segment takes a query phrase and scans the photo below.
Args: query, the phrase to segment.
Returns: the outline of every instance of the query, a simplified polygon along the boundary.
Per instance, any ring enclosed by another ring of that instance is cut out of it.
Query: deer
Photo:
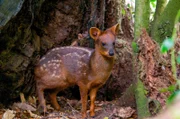
[[[117,38],[118,28],[119,30],[119,23],[113,26],[103,31],[102,31],[96,27],[90,27],[89,34],[93,40],[94,38],[95,47],[94,49],[76,46],[71,46],[57,47],[52,49],[45,55],[40,59],[36,66],[34,71],[36,84],[36,89],[39,103],[38,110],[40,112],[47,112],[46,103],[44,96],[44,91],[47,90],[49,91],[49,98],[52,105],[56,110],[60,110],[60,107],[57,101],[56,97],[59,92],[71,86],[76,85],[79,87],[82,107],[81,111],[83,119],[87,119],[87,105],[88,95],[90,98],[90,116],[95,118],[95,101],[98,89],[104,85],[110,76],[114,64],[115,54],[115,42]]]

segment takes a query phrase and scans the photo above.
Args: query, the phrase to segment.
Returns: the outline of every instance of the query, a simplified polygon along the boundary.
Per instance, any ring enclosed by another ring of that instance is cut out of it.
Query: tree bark
[[[156,10],[154,15],[154,19],[152,23],[151,30],[150,28],[151,36],[152,36],[155,30],[156,26],[154,26],[158,23],[156,23],[161,15],[163,11],[167,4],[167,0],[157,0]]]
[[[134,34],[135,34],[134,37],[136,41],[139,37],[143,28],[145,28],[148,32],[149,28],[149,24],[150,12],[150,7],[149,0],[136,0],[135,3],[136,7],[135,5],[135,19]]]
[[[170,0],[166,7],[159,18],[154,24],[151,32],[152,32],[151,34],[152,38],[158,42],[160,44],[162,43],[165,38],[170,37],[172,36],[173,28],[174,28],[174,24],[177,13],[180,8],[180,1],[178,0]]]
[[[141,69],[138,69],[139,66],[141,66],[141,62],[139,62],[137,61],[138,57],[137,53],[134,53],[133,59],[134,63],[134,70],[136,81],[136,88],[134,93],[135,93],[136,102],[138,117],[140,119],[151,115],[150,114],[148,107],[148,103],[146,95],[145,97],[144,89],[145,91],[144,86],[141,80],[140,79],[140,75],[139,73]],[[134,34],[135,34],[134,41],[136,42],[140,37],[143,28],[144,29],[149,30],[149,23],[150,11],[150,7],[149,0],[136,0],[135,3],[135,17]]]

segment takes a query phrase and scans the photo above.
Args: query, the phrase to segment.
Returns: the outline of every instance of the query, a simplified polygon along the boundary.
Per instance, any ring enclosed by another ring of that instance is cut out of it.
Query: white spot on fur
[[[57,63],[53,63],[53,66],[57,65],[55,64]]]
[[[46,68],[46,64],[43,64],[43,67]]]
[[[62,56],[64,57],[71,56],[72,53],[68,53],[68,54]]]
[[[87,49],[79,47],[76,47],[68,46],[64,48],[70,48],[80,50],[84,51],[88,53],[88,56],[92,55],[91,54],[91,52]]]
[[[45,57],[43,57],[39,60],[41,61],[47,58]]]
[[[48,52],[47,55],[48,55],[52,52]]]
[[[52,64],[53,63],[48,63],[49,68]]]
[[[61,57],[61,55],[59,54],[56,55],[59,57]]]
[[[58,75],[54,77],[59,78],[61,77]]]
[[[80,55],[75,52],[72,54],[74,54],[78,57],[82,57]]]
[[[55,51],[61,49],[59,48],[56,48],[52,49],[52,51]]]
[[[42,67],[39,68],[42,70],[44,70],[44,68]]]
[[[55,74],[54,73],[50,76],[55,77]]]

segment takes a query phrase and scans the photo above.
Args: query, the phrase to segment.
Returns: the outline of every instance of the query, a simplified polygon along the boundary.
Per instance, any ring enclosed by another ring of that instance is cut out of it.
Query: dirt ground
[[[1,109],[0,112],[0,118],[4,117],[4,119],[12,119],[6,117],[11,117],[22,119],[40,119],[38,118],[45,119],[80,119],[81,117],[80,108],[81,110],[81,104],[79,100],[69,100],[63,97],[57,97],[61,106],[61,111],[58,112],[53,109],[48,102],[47,106],[48,110],[48,114],[41,116],[39,116],[37,111],[36,110],[36,106],[34,106],[34,104],[28,102],[24,103],[15,103],[9,108],[11,109]],[[97,119],[125,119],[129,118],[133,119],[137,118],[135,109],[134,109],[130,107],[122,107],[118,106],[117,102],[115,100],[113,101],[96,101],[96,107],[95,111],[96,115],[94,118]],[[89,109],[87,112],[89,116]],[[90,119],[92,117],[87,117]],[[88,106],[89,108],[89,103]],[[4,116],[7,115],[9,116]]]
[[[98,92],[96,104],[96,110],[95,108],[96,115],[93,119],[137,119],[136,105],[133,91],[130,88],[135,81],[132,74],[133,74],[132,55],[131,44],[121,39],[118,39],[116,47],[117,56],[113,71],[112,70],[112,75],[108,81]],[[154,115],[159,112],[159,110],[165,107],[166,100],[170,93],[161,91],[161,90],[166,88],[170,85],[174,83],[174,80],[170,68],[170,64],[169,55],[164,55],[160,54],[159,49],[159,45],[152,40],[145,31],[143,31],[141,37],[138,41],[139,51],[137,57],[137,61],[141,63],[141,65],[135,65],[140,69],[139,72],[140,78],[143,82],[145,86],[146,94],[149,100],[149,108],[152,115]],[[40,117],[37,111],[37,101],[36,96],[29,97],[28,99],[25,99],[23,94],[20,95],[21,99],[21,102],[17,102],[11,105],[7,108],[1,108],[0,113],[0,118],[3,117],[3,119],[11,119],[10,117],[18,118],[23,119],[33,119],[37,118],[48,119],[81,119],[81,112],[80,114],[81,107],[81,103],[79,98],[76,98],[79,96],[74,96],[74,98],[68,98],[73,96],[73,94],[68,91],[63,92],[62,96],[57,96],[58,100],[62,110],[58,112],[53,109],[49,103],[48,97],[46,97],[47,101],[48,114],[41,116]],[[89,116],[89,109],[87,112]],[[89,108],[89,102],[88,104],[88,110]],[[92,117],[88,117],[89,119]],[[75,94],[78,95],[78,93]]]

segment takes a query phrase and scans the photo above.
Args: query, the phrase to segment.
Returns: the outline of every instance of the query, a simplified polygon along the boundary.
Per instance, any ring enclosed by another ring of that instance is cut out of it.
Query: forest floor
[[[60,105],[61,105],[61,111],[56,111],[51,107],[49,103],[47,103],[48,114],[39,116],[38,112],[36,110],[37,106],[36,108],[35,104],[28,102],[21,102],[15,103],[8,109],[1,109],[0,112],[0,118],[5,119],[19,118],[20,119],[80,119],[81,117],[81,104],[79,100],[70,100],[66,98],[62,97],[57,97]],[[95,119],[136,119],[137,115],[135,109],[134,109],[130,107],[122,107],[118,106],[118,101],[114,101],[96,101],[96,107],[95,111],[96,115],[94,118]],[[89,110],[87,110],[88,117],[90,118],[89,115]],[[89,108],[89,103],[88,106]]]
[[[150,101],[149,102],[149,109],[152,115],[154,115],[159,112],[159,110],[165,107],[166,100],[169,95],[168,91],[163,92],[162,90],[173,84],[174,81],[172,77],[170,62],[170,58],[169,54],[165,55],[160,54],[159,50],[159,46],[149,37],[145,31],[141,34],[141,38],[138,41],[139,49],[139,53],[137,57],[138,62],[141,62],[141,68],[137,63],[137,67],[140,68],[140,73],[139,71],[140,78],[143,82],[146,91],[146,95]],[[24,97],[24,94],[20,94],[21,102],[17,102],[9,106],[9,108],[0,108],[0,118],[7,119],[17,118],[22,119],[37,119],[41,118],[46,119],[81,119],[81,104],[80,100],[76,99],[70,99],[65,96],[58,96],[57,98],[59,103],[61,107],[61,111],[58,112],[53,109],[50,104],[47,97],[47,104],[48,114],[41,116],[37,113],[37,99],[34,97],[30,97],[26,100]],[[103,101],[98,98],[95,103],[96,107],[95,111],[96,115],[93,119],[137,119],[136,103],[132,89],[127,87],[131,87],[130,82],[132,85],[133,81],[126,82],[127,79],[125,79],[124,83],[122,87],[126,87],[121,91],[124,91],[121,95],[119,91],[120,90],[112,92],[117,94],[117,96],[122,95],[119,97],[115,98],[111,101]],[[133,66],[127,64],[127,60],[132,60],[126,54],[122,54],[128,59],[124,59],[125,63],[120,63],[123,65],[115,64],[115,71],[113,71],[113,75],[117,75],[119,78],[118,71],[118,66],[127,68],[129,70],[125,69],[124,68],[125,72],[119,72],[127,78],[131,73],[129,69]],[[123,81],[114,82],[117,84],[118,82],[121,86],[124,80],[119,79]],[[88,109],[89,109],[90,100],[88,101]],[[87,109],[88,118],[89,116],[89,111]],[[130,43],[127,47],[131,47]],[[130,72],[127,77],[128,70]],[[175,49],[179,50],[178,47]],[[131,74],[131,79],[133,76]],[[110,85],[115,88],[115,86]],[[111,92],[110,88],[109,89]]]

